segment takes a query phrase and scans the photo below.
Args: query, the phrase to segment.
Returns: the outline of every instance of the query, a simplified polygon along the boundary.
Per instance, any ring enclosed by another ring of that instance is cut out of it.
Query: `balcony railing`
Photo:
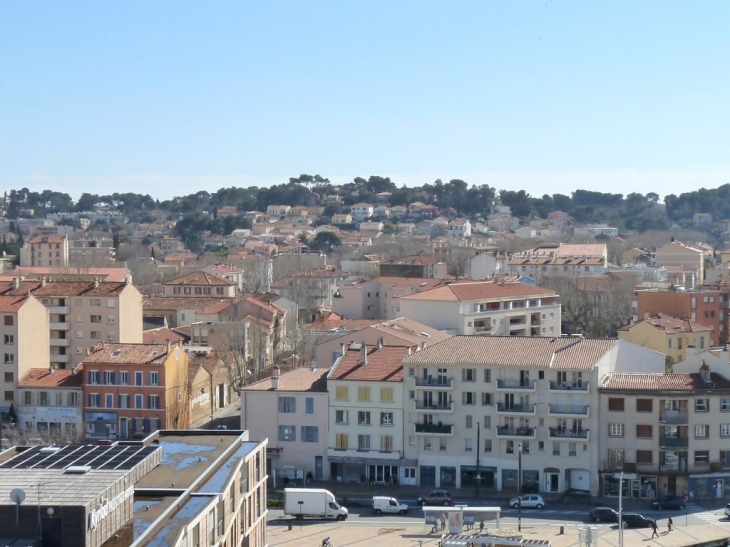
[[[535,428],[531,427],[516,427],[502,426],[497,428],[497,436],[508,437],[534,438],[535,434]]]
[[[529,390],[534,391],[536,387],[536,380],[528,381],[517,379],[497,379],[497,387],[500,389],[506,389]]]
[[[534,414],[536,405],[534,404],[516,404],[508,405],[504,403],[497,403],[497,408],[498,412],[517,413],[529,413]]]
[[[660,423],[677,424],[684,424],[688,423],[688,411],[683,411],[665,410],[660,413]]]
[[[568,391],[589,392],[589,382],[577,381],[565,381],[567,382],[549,381],[549,389],[552,391]]]
[[[549,428],[549,434],[550,438],[556,438],[579,439],[587,439],[589,435],[589,429],[578,429],[574,430],[570,429],[554,428]]]
[[[684,448],[688,447],[688,443],[689,439],[686,437],[668,437],[664,436],[660,438],[659,443],[660,447],[671,447]]]
[[[440,404],[438,403],[426,403],[418,401],[416,404],[416,409],[419,410],[442,411],[453,411],[453,404],[452,402]]]
[[[428,378],[415,378],[415,385],[418,387],[427,387],[435,389],[453,389],[453,378],[445,377],[433,377],[429,376]]]
[[[589,405],[559,405],[549,404],[549,414],[561,414],[574,415],[589,416]]]
[[[416,433],[443,434],[450,435],[452,432],[453,425],[433,424],[416,424]]]
[[[485,332],[491,332],[492,328],[491,324],[486,326],[485,325],[481,325],[479,326],[475,326],[474,328],[474,332],[480,333]]]

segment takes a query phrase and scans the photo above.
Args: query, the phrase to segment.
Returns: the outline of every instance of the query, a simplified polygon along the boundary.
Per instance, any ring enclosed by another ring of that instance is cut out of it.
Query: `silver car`
[[[545,505],[544,500],[541,495],[535,494],[529,494],[522,497],[521,506],[524,508],[533,508],[542,509]],[[520,504],[519,498],[513,498],[510,502],[510,506],[513,508],[518,508]]]

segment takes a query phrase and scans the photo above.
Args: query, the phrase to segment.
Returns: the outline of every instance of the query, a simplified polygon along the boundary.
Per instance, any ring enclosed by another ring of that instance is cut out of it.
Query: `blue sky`
[[[163,198],[221,186],[280,183],[301,173],[318,174],[339,182],[376,174],[410,185],[454,178],[540,195],[583,188],[626,193],[655,191],[662,196],[730,182],[728,135],[730,117],[729,2],[618,1],[388,2],[331,2],[0,2],[0,186],[66,190],[76,198],[82,192],[136,191]]]

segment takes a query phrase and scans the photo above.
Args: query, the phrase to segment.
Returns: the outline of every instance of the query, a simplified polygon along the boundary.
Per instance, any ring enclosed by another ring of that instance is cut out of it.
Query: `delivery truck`
[[[345,520],[348,516],[348,509],[338,504],[333,494],[327,490],[323,489],[310,489],[288,488],[284,490],[284,514],[295,517],[298,519],[311,518]]]

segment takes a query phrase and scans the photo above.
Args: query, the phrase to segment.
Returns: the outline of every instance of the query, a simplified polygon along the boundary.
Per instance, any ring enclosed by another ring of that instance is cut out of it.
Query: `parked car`
[[[445,490],[433,490],[424,496],[417,498],[417,503],[422,506],[429,505],[442,505],[446,506],[451,505],[452,502],[451,493]]]
[[[625,528],[644,528],[651,527],[653,522],[655,521],[637,513],[622,513],[622,521]]]
[[[531,494],[530,495],[522,496],[522,500],[521,504],[523,508],[534,508],[541,509],[546,505],[541,495]],[[520,504],[519,498],[513,498],[510,502],[510,506],[514,508],[518,508]]]
[[[408,505],[399,502],[396,498],[385,496],[374,496],[372,499],[372,509],[376,514],[389,513],[406,514],[408,511]]]
[[[618,512],[612,508],[606,507],[596,507],[590,511],[588,515],[589,519],[593,522],[609,522],[618,523]]]
[[[685,509],[685,503],[683,498],[678,496],[671,495],[664,498],[657,500],[652,503],[652,509]]]
[[[724,514],[728,517],[730,517],[730,504],[727,504],[724,510]]]

